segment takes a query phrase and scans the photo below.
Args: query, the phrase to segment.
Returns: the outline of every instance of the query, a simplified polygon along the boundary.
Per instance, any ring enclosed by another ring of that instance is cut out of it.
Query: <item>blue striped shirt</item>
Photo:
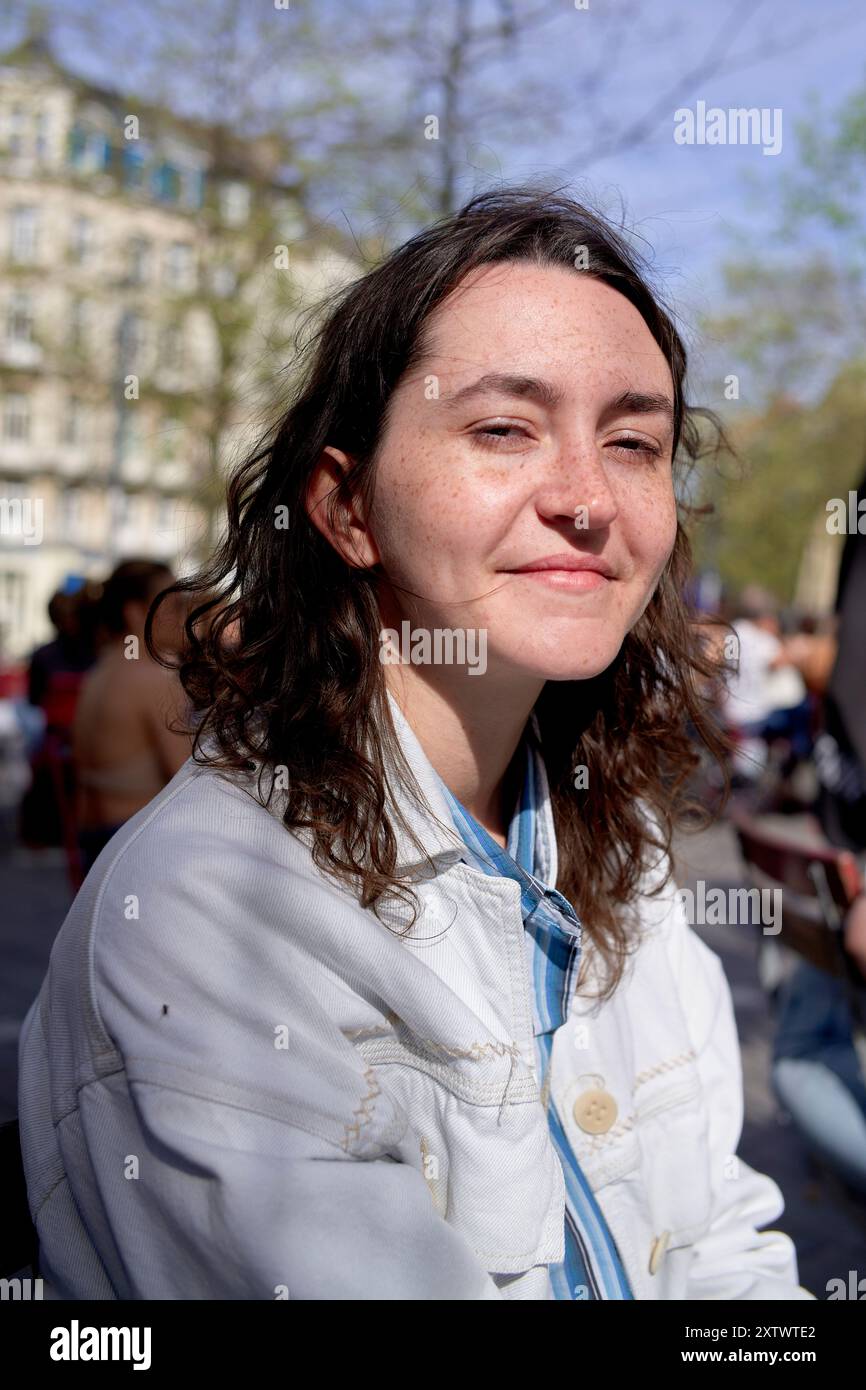
[[[508,828],[506,849],[499,845],[442,783],[455,826],[467,849],[466,862],[488,874],[511,877],[520,884],[528,967],[533,986],[534,1032],[539,1081],[546,1106],[551,1138],[563,1168],[566,1193],[564,1262],[548,1267],[556,1299],[633,1299],[633,1294],[616,1243],[567,1139],[556,1105],[549,1093],[549,1068],[555,1030],[565,1022],[573,997],[581,955],[582,927],[570,903],[556,890],[545,886],[534,877],[535,864],[550,861],[543,844],[544,821],[537,813],[541,755],[530,722],[524,741],[525,772],[523,789]]]

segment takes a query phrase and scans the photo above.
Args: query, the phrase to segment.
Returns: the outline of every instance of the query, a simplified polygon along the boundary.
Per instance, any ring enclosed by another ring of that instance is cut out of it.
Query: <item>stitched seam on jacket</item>
[[[468,1058],[472,1060],[481,1060],[482,1055],[489,1052],[495,1055],[516,1057],[520,1054],[516,1044],[508,1044],[496,1042],[479,1043],[475,1042],[470,1045],[469,1049],[463,1049],[449,1046],[434,1039],[419,1038],[418,1041],[433,1049],[441,1050],[450,1056]]]
[[[515,1060],[520,1058],[520,1050],[518,1044],[493,1041],[471,1043],[468,1048],[461,1048],[447,1044],[436,1039],[422,1037],[409,1031],[413,1042],[420,1045],[418,1052],[422,1056],[424,1048],[430,1052],[440,1051],[451,1057],[481,1061],[486,1053],[498,1056],[508,1056]],[[366,1033],[371,1040],[392,1039],[401,1048],[412,1054],[414,1050],[406,1045],[393,1030],[382,1030],[371,1026],[367,1028],[355,1029],[340,1029],[347,1038],[360,1037]],[[435,1056],[428,1059],[435,1062]]]
[[[360,1041],[358,1049],[362,1056],[366,1055],[365,1047],[386,1050],[372,1056],[377,1066],[395,1065],[412,1068],[431,1078],[467,1104],[478,1105],[505,1104],[505,1098],[511,1089],[515,1066],[519,1059],[519,1052],[511,1056],[511,1069],[503,1091],[503,1083],[478,1083],[420,1051],[413,1052],[395,1039],[374,1039]],[[538,1087],[534,1077],[527,1073],[518,1086],[518,1097],[512,1099],[510,1104],[537,1103],[539,1096]]]
[[[362,1118],[353,1124],[346,1126],[344,1139],[342,1146],[347,1152],[349,1151],[350,1137],[353,1131],[356,1139],[360,1136],[360,1129],[371,1121],[375,1104],[370,1109],[370,1101],[374,1102],[380,1093],[374,1069],[368,1066],[364,1074],[369,1086],[367,1094],[362,1100],[361,1104],[353,1113]]]
[[[286,1119],[268,1110],[261,1109],[229,1099],[217,1098],[207,1092],[161,1080],[157,1081],[142,1077],[133,1079],[127,1078],[130,1086],[139,1084],[154,1087],[160,1090],[172,1091],[206,1101],[217,1106],[224,1106],[247,1113],[255,1114],[274,1121],[288,1129],[297,1129],[321,1139],[336,1148],[345,1149],[345,1143],[329,1135],[322,1129],[295,1119]],[[132,1061],[149,1059],[129,1058]]]
[[[501,1056],[519,1057],[519,1049],[516,1043],[509,1044],[493,1041],[471,1043],[467,1049],[449,1045],[432,1038],[421,1037],[413,1033],[412,1039],[431,1050],[439,1050],[449,1056],[480,1061],[485,1054],[490,1053]],[[393,1037],[395,1041],[400,1042],[399,1037],[391,1030],[372,1025],[356,1029],[340,1029],[348,1039],[366,1037],[371,1039]]]
[[[643,1071],[636,1076],[633,1083],[633,1091],[646,1081],[655,1076],[671,1070],[692,1060],[696,1060],[696,1054],[693,1048],[675,1057],[654,1065],[654,1066]]]

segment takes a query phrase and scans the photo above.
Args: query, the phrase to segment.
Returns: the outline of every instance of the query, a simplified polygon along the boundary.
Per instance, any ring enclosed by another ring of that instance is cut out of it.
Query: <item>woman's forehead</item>
[[[616,289],[582,272],[558,265],[510,262],[480,268],[470,273],[432,312],[422,332],[423,354],[414,368],[446,376],[452,388],[482,371],[553,376],[565,387],[591,369],[604,376],[627,370],[631,389],[670,389],[671,375],[669,364],[638,309]]]

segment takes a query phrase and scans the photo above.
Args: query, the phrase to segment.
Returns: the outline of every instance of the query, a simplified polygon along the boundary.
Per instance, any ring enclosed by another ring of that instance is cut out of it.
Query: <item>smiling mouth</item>
[[[530,580],[534,583],[567,592],[582,593],[595,592],[603,589],[615,580],[616,576],[609,562],[601,556],[573,550],[565,550],[536,558],[507,572],[515,576]]]
[[[612,580],[598,570],[589,568],[576,569],[558,568],[545,568],[543,569],[524,569],[510,572],[514,577],[527,579],[557,589],[574,592],[592,592],[608,586]]]

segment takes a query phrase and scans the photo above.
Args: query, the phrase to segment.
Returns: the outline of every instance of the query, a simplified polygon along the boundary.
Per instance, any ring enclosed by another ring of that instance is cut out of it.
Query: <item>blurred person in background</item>
[[[56,630],[56,638],[32,652],[27,679],[27,702],[42,715],[42,729],[36,739],[31,758],[31,783],[22,800],[19,813],[19,837],[28,846],[54,846],[62,844],[70,824],[73,793],[71,758],[71,738],[76,709],[84,676],[95,660],[95,592],[92,585],[83,584],[74,590],[58,590],[48,603],[48,615]]]
[[[28,702],[45,710],[47,724],[71,725],[69,710],[74,715],[74,705],[83,674],[93,663],[95,656],[93,622],[87,611],[88,605],[93,603],[93,592],[83,587],[72,592],[57,591],[48,603],[48,615],[58,634],[53,640],[35,650],[31,656],[28,675]]]
[[[190,754],[190,739],[172,728],[185,714],[187,704],[176,675],[151,658],[144,643],[144,627],[149,607],[157,595],[175,581],[172,571],[162,563],[139,558],[120,562],[104,585],[100,613],[104,641],[97,662],[85,681],[74,721],[73,752],[76,773],[78,842],[84,875],[88,872],[98,853],[124,822],[157,794]],[[154,637],[166,654],[181,649],[185,607],[179,598],[163,605]]]
[[[801,619],[798,629],[783,639],[784,653],[789,663],[799,671],[803,678],[807,689],[819,706],[822,702],[837,653],[837,643],[834,618],[813,619],[807,616]]]
[[[808,756],[811,745],[809,730],[811,715],[808,693],[802,675],[789,660],[782,640],[776,602],[771,594],[757,586],[747,586],[741,593],[732,627],[737,647],[722,706],[722,718],[739,740],[733,771],[746,779],[758,777],[767,763],[768,742],[774,738],[788,738],[799,756]]]

